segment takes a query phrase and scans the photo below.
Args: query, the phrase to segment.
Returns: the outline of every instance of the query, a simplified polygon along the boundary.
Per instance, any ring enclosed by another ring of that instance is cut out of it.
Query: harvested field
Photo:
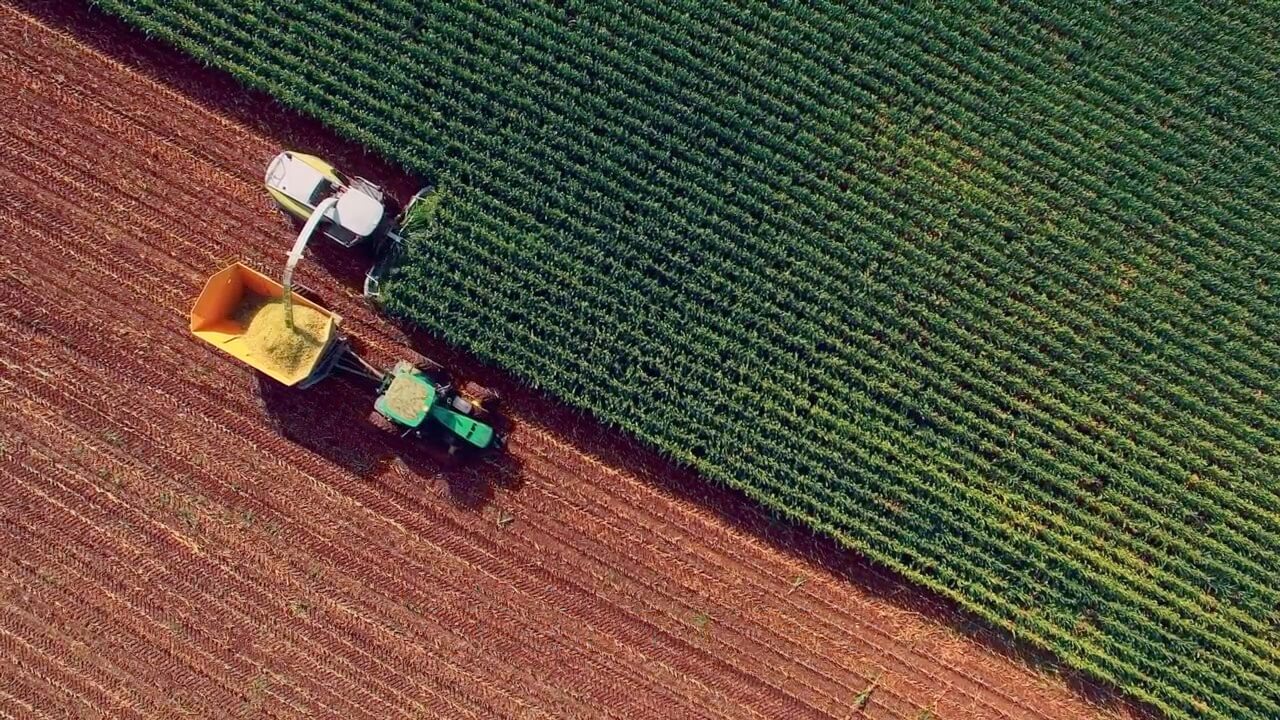
[[[805,718],[858,716],[914,719],[1139,717],[1143,713],[971,628],[965,617],[804,532],[770,521],[738,497],[678,471],[622,438],[378,317],[357,298],[364,260],[321,243],[299,275],[337,313],[371,358],[386,366],[410,346],[459,367],[504,393],[513,428],[508,456],[478,465],[448,466],[438,450],[406,444],[371,420],[369,388],[337,380],[302,393],[257,383],[249,370],[188,335],[187,311],[207,275],[239,258],[264,271],[281,265],[293,230],[272,208],[258,182],[265,162],[283,145],[313,150],[406,196],[415,185],[316,128],[95,14],[36,7],[0,8],[0,86],[6,112],[0,122],[0,232],[9,240],[0,259],[0,643],[0,715],[7,717],[424,717]]]
[[[984,1],[812,3],[640,0],[459,3],[97,0],[98,5],[434,181],[441,193],[436,221],[409,240],[382,287],[387,309],[773,510],[956,602],[979,617],[1179,720],[1280,719],[1280,499],[1274,483],[1280,471],[1280,146],[1280,41],[1276,3]]]

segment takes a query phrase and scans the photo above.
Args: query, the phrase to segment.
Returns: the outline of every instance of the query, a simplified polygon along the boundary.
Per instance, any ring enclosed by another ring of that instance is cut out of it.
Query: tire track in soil
[[[254,625],[263,626],[279,620],[272,618],[269,613],[264,615],[262,609],[277,605],[284,605],[285,599],[281,598],[274,602],[263,600],[249,604],[243,612],[246,615],[254,615],[250,620]],[[220,604],[220,599],[211,595],[188,590],[182,594],[185,599],[196,595],[200,596],[201,602],[210,605],[216,605]],[[322,652],[327,648],[340,647],[342,643],[331,639],[326,643],[312,643],[312,647],[307,648],[313,652]],[[229,579],[220,578],[220,583],[235,584],[237,578],[233,576]],[[374,678],[366,677],[358,678],[364,683],[371,683]],[[242,599],[241,594],[231,596],[233,601]],[[292,645],[297,645],[299,638],[290,638]],[[267,587],[272,587],[267,583],[259,583]],[[428,674],[427,678],[434,677],[434,674]],[[395,670],[392,668],[382,668],[386,670]],[[296,630],[295,627],[288,630]]]
[[[65,401],[68,403],[72,402],[74,401],[70,398],[69,398]],[[55,332],[59,329],[55,328],[54,329]],[[71,357],[73,356],[68,356]]]
[[[131,594],[136,597],[138,593],[136,592],[142,585],[141,583],[133,586],[121,586],[117,583],[103,582],[104,590],[107,593],[114,599],[120,599],[119,596],[123,596],[126,602]],[[147,612],[141,613],[146,616],[152,616],[154,608],[148,606],[146,594],[147,590],[141,589],[142,597],[137,600]],[[107,551],[102,543],[94,546],[80,546],[77,548],[86,553],[91,552],[103,553]],[[94,579],[90,576],[81,581],[90,585]],[[116,559],[112,557],[110,552],[106,556],[109,562]],[[33,535],[41,531],[38,531],[29,529],[28,532]],[[183,599],[189,599],[193,593],[187,593]],[[211,604],[217,604],[217,600],[212,600]],[[68,537],[74,537],[74,535],[67,534]],[[92,567],[94,563],[91,563],[87,566]]]
[[[77,606],[84,609],[92,605],[91,610],[96,611],[95,615],[100,621],[104,618],[120,617],[122,613],[146,617],[151,617],[138,608],[137,604],[113,596],[114,603],[107,604],[99,598],[112,593],[108,590],[101,593],[96,593],[88,604],[83,603]],[[209,687],[210,683],[221,684],[224,691],[220,705],[225,706],[232,705],[241,698],[239,689],[249,684],[250,675],[233,674],[238,683],[223,682],[217,677],[202,678],[202,683],[196,687]],[[68,575],[75,575],[75,581],[91,587],[93,583],[91,565],[92,559],[86,551],[85,557],[77,557],[78,563],[62,565],[61,571]],[[304,714],[298,711],[298,702],[313,707],[317,704],[324,704],[323,700],[316,700],[316,695],[306,693],[307,697],[300,698],[295,701],[281,698],[281,702],[290,706],[293,710],[283,715],[277,712],[273,715],[289,717]],[[330,710],[325,714],[349,717],[363,717],[370,716],[361,712],[359,706],[353,706],[338,714]],[[154,641],[153,634],[140,629],[133,634],[143,639],[134,645],[143,645]],[[168,667],[172,668],[175,663],[192,662],[178,654],[173,658],[166,658]],[[253,668],[252,676],[262,676],[262,667],[260,663]],[[112,650],[114,648],[102,648],[100,642],[96,642],[95,651],[101,652]],[[294,685],[285,689],[297,692],[298,687]],[[88,641],[95,642],[94,638],[89,636]],[[198,673],[199,664],[193,664]],[[339,707],[343,703],[339,697]],[[89,570],[81,569],[87,566]],[[153,658],[152,663],[158,661]]]
[[[55,330],[56,332],[56,327]]]
[[[180,713],[166,693],[200,716],[223,713],[255,672],[277,679],[262,694],[269,713],[404,716],[424,710],[456,716],[846,717],[858,693],[876,683],[864,716],[1057,718],[1140,717],[1142,711],[1038,667],[1037,659],[965,630],[966,618],[826,543],[763,518],[751,506],[451,351],[388,323],[355,297],[364,259],[317,247],[304,281],[341,315],[372,358],[385,364],[411,345],[507,392],[514,428],[510,463],[449,468],[432,452],[407,449],[365,424],[357,431],[305,412],[326,402],[359,422],[359,392],[336,386],[282,399],[258,398],[251,373],[189,337],[184,316],[204,277],[235,257],[265,269],[276,266],[292,238],[257,185],[266,160],[281,146],[311,148],[405,196],[415,184],[308,122],[91,11],[26,3],[0,9],[0,76],[11,113],[0,121],[0,172],[15,197],[0,200],[0,223],[11,237],[27,228],[23,252],[0,258],[0,418],[0,476],[6,552],[21,552],[28,565],[3,564],[7,612],[0,616],[0,645],[29,664],[0,666],[16,705],[73,696],[146,702],[147,715]],[[162,492],[193,505],[194,529],[158,511],[153,499]],[[296,437],[299,427],[355,440],[343,451]],[[70,573],[79,592],[40,587],[38,572]],[[62,661],[76,643],[104,651],[83,667]],[[56,527],[7,520],[13,512],[59,518]],[[176,621],[194,642],[181,649],[163,634]],[[287,608],[299,596],[312,603],[305,618]],[[94,617],[93,632],[70,629],[79,615]],[[257,518],[247,531],[234,521],[246,512]]]

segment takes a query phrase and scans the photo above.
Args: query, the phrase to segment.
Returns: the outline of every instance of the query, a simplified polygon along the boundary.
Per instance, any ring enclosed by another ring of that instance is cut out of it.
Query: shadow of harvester
[[[517,459],[499,451],[481,455],[466,454],[450,455],[443,439],[430,435],[421,439],[404,435],[372,409],[377,387],[374,382],[353,376],[335,375],[306,390],[284,386],[261,373],[256,375],[259,398],[269,424],[280,436],[326,459],[350,473],[415,501],[425,501],[424,493],[444,494],[457,507],[479,512],[493,500],[495,487],[515,488],[520,474]]]

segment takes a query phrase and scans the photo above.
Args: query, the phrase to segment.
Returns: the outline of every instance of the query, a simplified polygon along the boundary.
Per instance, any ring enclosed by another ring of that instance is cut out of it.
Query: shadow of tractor
[[[407,435],[372,410],[377,387],[371,380],[339,374],[305,390],[283,386],[263,374],[257,374],[258,395],[270,427],[282,437],[335,464],[347,472],[416,502],[429,501],[428,494],[443,495],[457,507],[478,512],[493,500],[495,487],[513,488],[520,473],[517,460],[499,450],[483,453],[460,452],[452,455],[442,437],[428,432],[422,439]]]

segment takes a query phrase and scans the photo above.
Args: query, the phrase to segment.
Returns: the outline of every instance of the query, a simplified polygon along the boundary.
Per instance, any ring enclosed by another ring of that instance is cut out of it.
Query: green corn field
[[[1175,718],[1280,718],[1280,4],[1273,2],[988,2],[888,3],[552,2],[470,3],[103,0],[98,5],[404,165],[441,188],[438,212],[413,230],[407,253],[386,284],[389,308],[761,503],[953,599],[996,626]]]

